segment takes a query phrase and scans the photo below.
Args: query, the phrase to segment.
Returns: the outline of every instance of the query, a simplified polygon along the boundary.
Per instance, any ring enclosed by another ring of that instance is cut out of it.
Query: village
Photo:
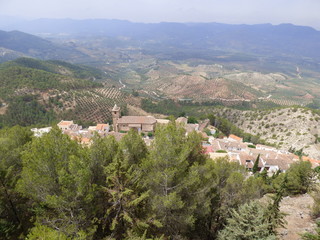
[[[270,175],[279,172],[286,172],[292,163],[299,161],[309,161],[314,168],[320,165],[320,160],[316,160],[305,156],[300,157],[285,150],[278,149],[274,147],[259,144],[255,145],[243,141],[243,139],[235,135],[231,134],[227,137],[219,138],[212,136],[216,133],[217,129],[210,125],[210,121],[207,119],[195,124],[188,123],[188,117],[179,117],[174,121],[186,129],[186,135],[194,131],[202,135],[203,139],[202,146],[204,151],[210,158],[214,160],[222,157],[227,158],[231,161],[236,162],[243,166],[250,172],[252,172],[254,164],[259,158],[258,167],[258,172],[266,171]],[[151,146],[154,139],[153,135],[157,126],[167,124],[171,121],[167,119],[157,119],[152,116],[121,116],[121,109],[116,104],[112,110],[113,125],[102,123],[95,126],[90,126],[86,128],[74,123],[72,120],[68,121],[62,120],[57,124],[58,128],[72,139],[77,141],[81,144],[90,146],[93,137],[96,133],[102,137],[113,136],[118,142],[129,130],[133,129],[140,133],[147,146]],[[44,133],[48,133],[52,127],[45,128],[35,128],[31,129],[36,137],[41,137]]]

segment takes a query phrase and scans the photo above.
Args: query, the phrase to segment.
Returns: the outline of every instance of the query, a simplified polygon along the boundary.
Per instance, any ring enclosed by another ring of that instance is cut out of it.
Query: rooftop
[[[238,141],[242,141],[243,139],[233,134],[230,134],[228,138]]]
[[[155,124],[157,121],[154,117],[150,116],[124,116],[119,119],[118,119],[117,123],[120,124],[151,124]]]
[[[67,121],[61,120],[58,124],[58,126],[66,126],[74,124],[74,122],[72,121]]]

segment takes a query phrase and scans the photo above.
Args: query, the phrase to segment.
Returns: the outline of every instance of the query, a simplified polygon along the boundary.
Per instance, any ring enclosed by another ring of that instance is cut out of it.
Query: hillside
[[[247,132],[255,135],[259,135],[268,142],[276,145],[283,149],[289,150],[290,149],[298,151],[298,150],[302,149],[305,154],[312,158],[320,159],[320,145],[319,141],[320,131],[319,125],[320,119],[320,115],[312,110],[296,107],[292,107],[290,108],[283,108],[267,110],[243,111],[226,108],[214,110],[215,114],[226,117],[237,126]]]
[[[12,60],[18,57],[26,56],[43,59],[52,59],[67,60],[71,61],[77,59],[78,61],[82,58],[89,58],[86,55],[74,49],[55,44],[49,41],[39,37],[33,35],[18,31],[12,31],[8,32],[0,30],[0,63],[8,60]]]
[[[281,72],[272,72],[264,73],[256,71],[246,70],[241,66],[234,66],[231,64],[220,64],[212,62],[192,59],[181,61],[171,61],[159,60],[150,56],[139,59],[133,57],[130,62],[115,64],[113,78],[121,80],[126,86],[126,88],[137,90],[141,95],[151,97],[156,100],[169,98],[177,100],[180,99],[188,99],[197,102],[210,102],[217,101],[222,102],[228,105],[238,105],[244,102],[252,108],[258,107],[255,105],[283,106],[300,105],[304,106],[311,103],[315,100],[320,98],[320,89],[316,73],[311,77],[307,77],[304,73],[299,76],[293,72],[289,74]],[[103,67],[107,70],[111,67]]]
[[[197,102],[222,101],[228,105],[242,104],[241,101],[253,108],[257,105],[254,101],[260,101],[259,105],[277,106],[307,105],[320,100],[319,65],[319,46],[320,33],[312,28],[285,24],[275,26],[270,24],[252,25],[233,25],[213,23],[164,23],[152,24],[132,23],[127,21],[109,20],[90,20],[43,19],[20,23],[16,23],[15,28],[45,37],[44,39],[17,31],[7,32],[2,31],[0,35],[0,59],[4,61],[21,56],[33,56],[45,59],[66,59],[71,62],[83,63],[100,68],[107,73],[109,78],[122,82],[125,86],[123,90],[130,92],[133,88],[142,96],[152,97],[154,99],[191,99]]]
[[[71,64],[66,62],[58,61],[43,61],[35,59],[24,58],[20,58],[14,61],[4,63],[0,65],[0,93],[1,105],[0,109],[2,125],[14,125],[47,124],[57,118],[65,118],[79,120],[87,122],[103,122],[110,120],[111,114],[110,110],[114,104],[125,105],[129,95],[121,92],[118,89],[119,83],[107,78],[106,74],[100,70],[85,66]]]

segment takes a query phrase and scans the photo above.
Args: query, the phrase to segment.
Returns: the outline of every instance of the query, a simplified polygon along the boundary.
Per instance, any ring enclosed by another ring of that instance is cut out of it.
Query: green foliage
[[[76,66],[71,64],[58,61],[44,61],[28,58],[21,58],[13,61],[0,64],[0,97],[8,106],[6,114],[0,116],[0,120],[1,126],[13,126],[18,124],[23,126],[27,126],[35,124],[50,124],[55,120],[56,116],[53,106],[56,108],[63,108],[63,104],[59,99],[59,92],[66,91],[84,89],[88,89],[102,86],[100,83],[94,82],[92,78],[98,77],[96,72],[92,69],[88,67]],[[48,104],[39,94],[52,90],[56,94],[56,98],[50,98]]]
[[[227,153],[227,151],[225,150],[216,150],[217,153]]]
[[[191,116],[189,117],[188,118],[188,123],[193,124],[198,123],[197,119],[195,117]]]
[[[67,240],[71,238],[67,238],[67,236],[61,232],[60,232],[57,230],[55,230],[46,226],[41,225],[37,224],[34,228],[31,229],[26,239],[29,240],[39,240],[37,239],[48,240],[56,239],[63,240]]]
[[[284,219],[284,213],[280,212],[280,204],[284,196],[287,186],[288,182],[287,175],[285,175],[279,189],[278,189],[276,193],[272,198],[273,202],[269,203],[269,204],[265,213],[265,219],[268,224],[269,224],[268,228],[270,233],[276,234],[276,228],[280,227],[284,227],[286,223]]]
[[[316,186],[313,190],[312,194],[310,195],[313,197],[314,203],[312,209],[312,214],[314,218],[319,218],[320,214],[320,187],[318,186]]]
[[[195,193],[200,191],[200,169],[205,162],[206,157],[202,153],[201,144],[201,137],[195,133],[185,137],[185,131],[181,126],[176,126],[174,122],[170,122],[166,127],[160,126],[158,127],[155,134],[155,140],[150,151],[150,157],[145,161],[144,166],[147,170],[146,182],[146,186],[150,191],[150,199],[151,209],[162,224],[161,233],[170,236],[180,235],[187,232],[187,229],[193,226],[195,221],[194,213],[197,209],[196,197]]]
[[[313,188],[315,172],[313,171],[311,163],[308,161],[298,161],[300,162],[293,163],[290,167],[287,172],[288,182],[287,187],[287,191],[291,194],[303,194],[307,192]]]
[[[257,173],[259,169],[260,153],[257,157],[256,161],[254,163],[252,170],[253,174]]]
[[[231,135],[229,134],[234,134],[240,137],[242,137],[244,142],[250,142],[256,144],[260,143],[263,144],[264,142],[257,136],[256,136],[246,133],[245,132],[234,125],[228,120],[224,118],[216,116],[212,114],[211,114],[207,116],[210,120],[210,124],[216,127],[227,136]]]
[[[82,146],[55,128],[49,133],[40,138],[32,138],[30,130],[19,127],[0,130],[0,234],[6,239],[16,239],[20,236],[29,239],[41,238],[48,239],[217,239],[219,231],[219,238],[232,239],[233,234],[249,234],[255,232],[258,239],[264,239],[264,229],[268,229],[270,237],[275,236],[274,228],[284,225],[282,215],[279,211],[279,205],[285,193],[301,191],[300,184],[315,176],[309,173],[309,166],[304,163],[293,165],[286,174],[277,173],[270,177],[264,172],[248,177],[246,169],[237,163],[222,158],[212,161],[203,152],[201,135],[194,132],[186,136],[184,129],[173,121],[165,126],[158,126],[153,143],[149,149],[136,131],[130,131],[118,143],[113,136],[103,138],[96,135],[90,148]],[[268,191],[276,193],[266,208],[251,205],[250,201],[261,198]],[[244,223],[235,228],[231,224],[241,220],[238,216],[242,216]],[[292,188],[288,188],[295,178],[302,178]],[[246,231],[248,223],[255,223],[253,227]],[[247,203],[246,207],[241,206]]]
[[[94,187],[91,182],[90,160],[87,149],[79,146],[77,142],[70,140],[68,136],[62,134],[59,129],[54,128],[49,133],[40,138],[35,139],[22,154],[23,166],[21,177],[18,184],[18,190],[25,196],[31,198],[36,204],[34,210],[37,214],[37,221],[42,224],[46,222],[49,228],[58,229],[68,236],[73,237],[79,235],[79,228],[88,233],[92,231],[92,224],[87,218],[87,213],[93,212],[90,203],[93,197]],[[70,215],[73,219],[70,223]]]
[[[13,126],[15,125],[28,126],[36,124],[50,124],[56,119],[56,115],[53,111],[49,111],[42,105],[38,103],[36,96],[24,96],[11,98],[10,103],[5,115],[0,117],[0,121],[3,126]]]
[[[87,88],[96,86],[100,86],[100,85],[84,79],[78,79],[71,77],[44,71],[36,69],[17,66],[1,67],[0,65],[0,74],[1,78],[0,83],[1,90],[0,91],[0,97],[5,98],[12,96],[15,90],[21,89],[42,90],[56,89],[60,90],[64,90]]]
[[[153,113],[162,113],[168,115],[172,115],[177,117],[179,115],[181,108],[180,110],[179,105],[172,100],[164,100],[157,103],[153,103],[151,100],[147,99],[142,99],[141,102],[141,106],[145,111]]]
[[[248,147],[249,148],[254,148],[255,150],[256,146],[254,145],[249,144]]]
[[[3,66],[6,67],[14,66],[17,67],[22,67],[40,70],[56,74],[60,74],[62,73],[65,75],[72,76],[76,78],[86,79],[94,77],[94,78],[99,79],[103,78],[104,73],[100,70],[92,67],[72,64],[64,61],[56,60],[43,61],[38,59],[21,57],[10,62],[4,63]]]
[[[275,234],[269,231],[270,224],[264,220],[264,214],[266,210],[264,206],[256,201],[251,201],[250,203],[246,203],[240,206],[237,210],[233,209],[231,211],[231,217],[227,219],[227,224],[225,228],[219,233],[218,239],[223,240],[245,239],[248,240],[268,240],[277,239]]]
[[[26,233],[28,228],[30,225],[30,219],[32,215],[28,208],[28,200],[22,197],[15,189],[17,182],[20,177],[21,167],[22,169],[21,154],[26,144],[31,141],[31,130],[17,126],[10,129],[4,129],[0,130],[0,236],[4,239],[17,239],[19,235]]]

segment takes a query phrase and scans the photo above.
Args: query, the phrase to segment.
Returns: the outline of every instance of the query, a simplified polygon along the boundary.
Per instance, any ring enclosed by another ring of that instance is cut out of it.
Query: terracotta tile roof
[[[304,161],[309,161],[311,163],[313,168],[319,166],[320,165],[320,161],[318,160],[313,159],[305,156],[303,156],[302,159]]]
[[[109,126],[109,124],[97,124],[96,129],[97,130],[103,130]]]
[[[66,126],[74,124],[73,121],[67,121],[61,120],[58,124],[58,126]]]
[[[118,119],[117,123],[120,124],[154,124],[156,123],[156,119],[154,117],[150,116],[124,116],[119,119]]]
[[[230,138],[237,141],[242,141],[243,139],[233,134],[230,134],[229,137]]]
[[[204,152],[207,154],[211,152],[214,152],[213,147],[214,146],[209,145],[208,145],[201,146],[204,148]]]

